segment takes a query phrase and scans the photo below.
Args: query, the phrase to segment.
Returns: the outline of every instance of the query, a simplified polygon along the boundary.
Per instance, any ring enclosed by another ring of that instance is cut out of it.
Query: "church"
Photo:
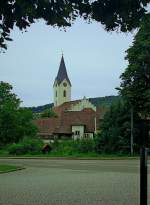
[[[56,113],[57,117],[45,118],[40,118],[35,121],[35,124],[38,126],[39,134],[45,142],[49,142],[50,140],[57,139],[72,139],[93,138],[95,134],[99,131],[98,129],[100,124],[103,119],[104,115],[107,111],[107,109],[99,108],[94,105],[87,99],[85,97],[82,99],[71,101],[71,95],[72,85],[70,80],[68,76],[63,55],[62,56],[58,72],[53,85],[54,105],[55,106],[51,109]]]

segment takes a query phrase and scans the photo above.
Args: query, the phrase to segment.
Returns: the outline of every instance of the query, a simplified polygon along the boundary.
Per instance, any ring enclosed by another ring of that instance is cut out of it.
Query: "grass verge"
[[[103,154],[99,155],[93,154],[93,155],[89,153],[90,154],[81,154],[71,155],[55,154],[38,154],[34,155],[30,154],[22,155],[12,155],[4,156],[0,155],[0,158],[4,158],[17,159],[21,158],[24,159],[64,159],[83,160],[81,159],[86,160],[118,160],[139,159],[139,156],[137,155],[132,156],[128,155],[117,155]]]
[[[0,164],[0,174],[3,173],[5,173],[19,170],[23,169],[23,167],[19,167],[14,165],[8,165]]]

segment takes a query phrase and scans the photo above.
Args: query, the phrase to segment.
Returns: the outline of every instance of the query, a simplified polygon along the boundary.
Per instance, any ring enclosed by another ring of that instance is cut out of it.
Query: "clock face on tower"
[[[64,87],[67,87],[67,83],[65,81],[63,84]]]

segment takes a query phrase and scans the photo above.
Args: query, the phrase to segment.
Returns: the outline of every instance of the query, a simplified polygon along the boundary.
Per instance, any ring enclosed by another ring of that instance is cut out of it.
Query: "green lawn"
[[[2,173],[14,171],[22,169],[21,167],[16,166],[12,165],[8,165],[0,164],[0,173]]]

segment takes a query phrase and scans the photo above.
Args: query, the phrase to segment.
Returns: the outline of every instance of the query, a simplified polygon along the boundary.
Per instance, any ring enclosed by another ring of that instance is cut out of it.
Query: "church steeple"
[[[65,102],[71,101],[71,83],[68,76],[67,71],[65,64],[63,54],[62,56],[59,68],[58,73],[55,79],[53,87],[54,93],[54,106],[58,106],[64,103]]]
[[[62,56],[59,68],[57,76],[55,80],[55,82],[56,80],[59,85],[62,81],[63,83],[63,80],[67,80],[70,85],[71,85],[71,83],[68,77],[68,76],[65,64],[63,54]]]

